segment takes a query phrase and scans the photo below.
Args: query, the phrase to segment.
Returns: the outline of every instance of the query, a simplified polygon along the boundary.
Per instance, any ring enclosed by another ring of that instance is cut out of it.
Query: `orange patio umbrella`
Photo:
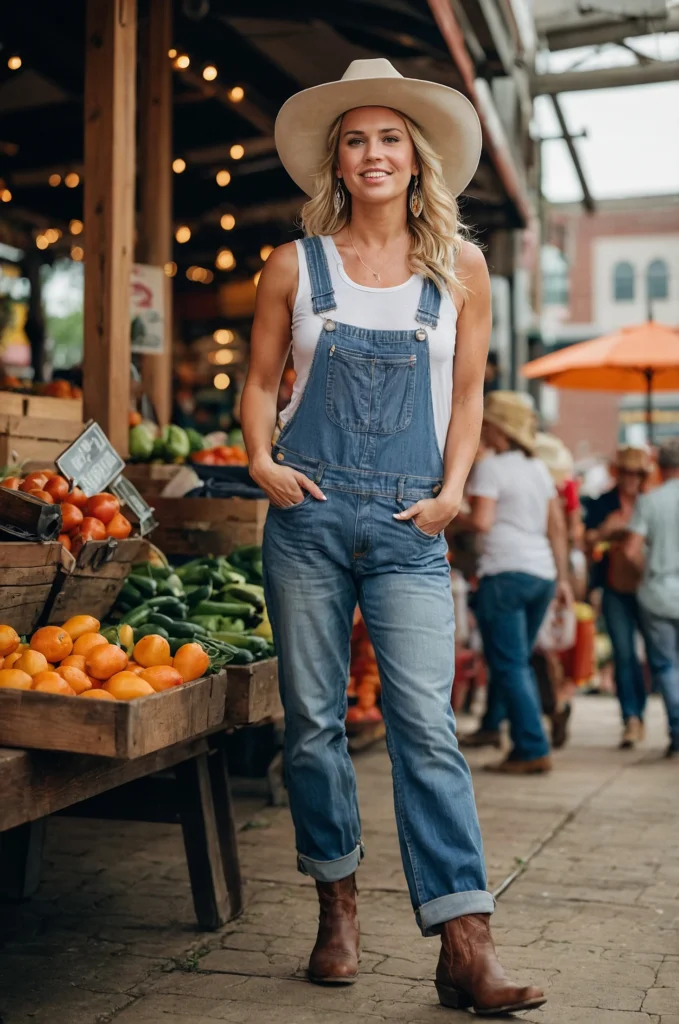
[[[679,330],[651,321],[637,326],[626,327],[597,339],[572,345],[529,362],[521,370],[527,379],[541,379],[553,386],[564,389],[630,392],[645,392],[647,397],[646,410],[649,439],[652,440],[652,391],[679,391]]]

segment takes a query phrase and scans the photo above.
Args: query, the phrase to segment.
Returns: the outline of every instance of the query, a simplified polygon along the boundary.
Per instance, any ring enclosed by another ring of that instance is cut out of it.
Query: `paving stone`
[[[675,987],[655,987],[648,990],[643,1005],[643,1009],[648,1013],[673,1014],[679,1012],[679,990]]]

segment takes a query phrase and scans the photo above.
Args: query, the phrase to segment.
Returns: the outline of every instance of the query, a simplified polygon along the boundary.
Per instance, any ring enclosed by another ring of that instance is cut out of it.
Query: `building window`
[[[633,301],[635,290],[635,271],[633,265],[627,261],[617,262],[614,268],[614,297],[615,301]]]
[[[543,291],[542,300],[544,306],[567,306],[569,299],[569,281],[568,264],[563,252],[553,245],[546,245],[542,247],[541,260]]]
[[[648,299],[667,299],[669,292],[669,269],[665,260],[661,259],[657,259],[649,262],[646,273],[647,295]]]

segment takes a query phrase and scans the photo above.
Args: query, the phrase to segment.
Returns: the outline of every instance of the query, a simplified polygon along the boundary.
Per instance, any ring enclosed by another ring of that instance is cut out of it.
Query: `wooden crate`
[[[127,463],[124,475],[139,491],[151,505],[154,499],[160,495],[166,486],[185,466],[176,464],[148,463]]]
[[[226,728],[233,728],[261,723],[265,721],[280,718],[283,714],[279,693],[277,657],[241,666],[228,666],[228,679],[225,718]]]
[[[268,508],[268,501],[264,499],[251,500],[240,498],[159,498],[154,498],[155,517],[159,524],[153,535],[153,541],[166,555],[200,556],[210,554],[227,555],[240,546],[262,544],[264,524]]]
[[[130,701],[95,701],[30,691],[0,689],[0,745],[77,753],[127,759],[140,757],[207,732],[223,723],[227,680],[226,672],[222,672],[145,697]]]
[[[142,537],[115,541],[87,541],[76,559],[62,547],[62,560],[57,586],[52,603],[47,612],[47,624],[61,624],[73,615],[87,613],[103,621],[112,607],[144,543]]]
[[[0,465],[29,460],[46,468],[53,467],[54,461],[62,452],[82,431],[82,399],[62,399],[40,396],[26,396],[0,391]]]
[[[39,623],[46,605],[52,594],[61,566],[62,545],[56,542],[42,544],[37,542],[20,542],[0,542],[0,623],[11,625],[20,635],[32,633]]]

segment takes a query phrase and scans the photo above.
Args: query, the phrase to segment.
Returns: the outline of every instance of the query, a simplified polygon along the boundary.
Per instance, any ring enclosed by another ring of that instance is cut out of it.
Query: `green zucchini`
[[[242,648],[248,650],[255,655],[262,656],[266,654],[269,646],[267,641],[262,638],[248,635],[244,633],[221,632],[212,634],[213,638],[227,643],[232,646]]]
[[[216,615],[226,617],[251,617],[255,610],[251,603],[237,602],[222,602],[204,601],[199,604],[195,610],[197,615]]]
[[[152,614],[147,621],[150,624],[155,624],[164,628],[166,631],[171,632],[175,620],[171,617],[154,610]]]
[[[120,620],[119,625],[128,624],[134,628],[140,627],[145,624],[150,617],[153,611],[147,604],[142,604],[126,612]]]
[[[175,597],[169,596],[159,596],[150,599],[147,603],[150,607],[159,611],[175,619],[185,619],[188,610],[188,606]]]
[[[201,602],[209,600],[212,596],[213,592],[213,586],[211,582],[191,587],[186,589],[186,599],[190,610],[196,608]]]
[[[135,607],[145,602],[146,598],[142,593],[141,590],[136,587],[129,578],[124,583],[118,595],[118,600],[134,607]]]
[[[201,625],[197,623],[185,621],[174,621],[167,628],[171,636],[178,637],[184,637],[185,640],[198,639],[208,635],[208,631]]]
[[[153,635],[158,635],[169,641],[169,633],[165,628],[154,623],[150,623],[134,629],[134,640],[135,644],[143,637]]]
[[[257,611],[262,611],[265,606],[264,596],[262,588],[252,585],[243,584],[239,585],[231,585],[226,588],[224,596],[224,600],[233,600],[246,602],[254,606]]]
[[[158,582],[153,578],[141,575],[135,575],[133,582],[134,587],[139,591],[142,596],[143,600],[152,598],[156,595],[158,588]]]

